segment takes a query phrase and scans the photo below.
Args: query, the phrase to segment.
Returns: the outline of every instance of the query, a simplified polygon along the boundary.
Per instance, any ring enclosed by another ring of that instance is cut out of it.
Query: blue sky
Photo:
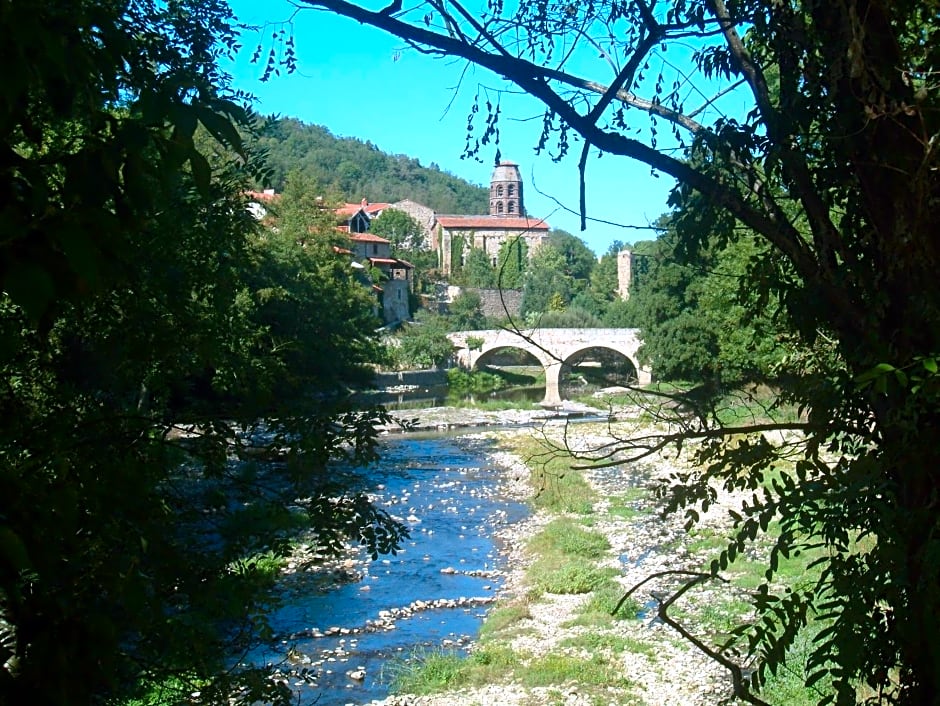
[[[488,185],[495,152],[490,146],[481,151],[482,163],[460,157],[464,149],[467,118],[476,93],[496,99],[496,91],[511,89],[499,76],[455,61],[436,59],[406,48],[400,40],[355,22],[315,10],[303,10],[294,19],[299,72],[260,82],[263,65],[248,62],[261,36],[266,53],[275,25],[268,24],[261,35],[245,35],[238,60],[225,68],[234,76],[236,86],[258,96],[257,110],[325,126],[335,135],[370,141],[383,151],[417,158],[426,166],[432,163],[475,184]],[[599,255],[616,239],[629,243],[654,237],[653,232],[589,222],[587,231],[581,232],[578,217],[555,202],[577,211],[579,143],[557,164],[545,152],[537,156],[534,150],[541,128],[542,105],[527,96],[503,94],[500,127],[502,157],[519,163],[525,183],[528,215],[545,218],[552,226],[578,235]],[[607,156],[589,161],[587,180],[588,213],[591,217],[620,224],[645,227],[667,210],[666,201],[672,178],[651,176],[650,169],[631,160]],[[289,18],[293,9],[283,0],[229,0],[240,21],[259,26]],[[383,201],[383,194],[362,194],[371,201]],[[484,129],[480,120],[475,133]]]

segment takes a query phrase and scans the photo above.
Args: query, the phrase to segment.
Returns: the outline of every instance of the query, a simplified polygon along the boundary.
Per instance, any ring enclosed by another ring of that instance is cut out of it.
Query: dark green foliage
[[[504,289],[516,289],[522,286],[524,273],[527,266],[527,260],[528,246],[524,239],[517,237],[502,243],[497,257],[495,286]]]
[[[424,235],[421,225],[406,212],[395,209],[385,209],[378,218],[373,220],[370,225],[369,231],[390,241],[393,249],[400,251],[412,251],[421,249],[423,245]]]
[[[393,202],[410,199],[441,213],[486,213],[488,206],[488,191],[442,171],[434,165],[423,167],[417,160],[401,155],[388,155],[371,143],[349,138],[337,138],[324,127],[305,124],[296,119],[286,118],[268,123],[257,140],[258,147],[266,152],[266,163],[272,172],[269,186],[282,191],[288,172],[297,169],[322,188],[324,197],[344,201],[357,202],[362,198],[377,202]]]
[[[552,230],[549,234],[549,244],[563,257],[565,264],[563,273],[575,283],[576,293],[585,287],[596,264],[597,260],[594,254],[581,239],[563,230]]]
[[[249,122],[214,63],[220,48],[235,42],[224,3],[186,0],[165,4],[142,2],[3,3],[0,10],[4,46],[19,70],[0,89],[0,120],[3,238],[0,307],[0,486],[0,704],[86,704],[120,701],[162,685],[181,687],[169,700],[181,701],[198,688],[208,702],[292,701],[290,691],[266,677],[266,669],[229,669],[229,657],[272,637],[264,617],[273,570],[299,528],[315,528],[322,552],[335,554],[350,540],[372,553],[394,549],[405,530],[353,489],[342,493],[330,459],[369,462],[376,454],[374,426],[382,411],[348,411],[333,393],[364,378],[376,349],[367,297],[327,242],[311,234],[299,203],[279,233],[257,231],[241,195],[257,163],[238,138]]]
[[[558,308],[559,303],[563,307],[569,303],[578,285],[572,275],[567,274],[568,266],[563,253],[550,244],[539,246],[529,261],[524,279],[522,310],[523,315],[537,314]]]
[[[508,385],[507,381],[499,375],[482,371],[465,371],[459,368],[452,368],[447,371],[448,387],[449,394],[456,395],[464,395],[472,393],[487,393],[502,389]]]
[[[450,265],[450,270],[453,277],[459,279],[462,273],[464,252],[466,246],[466,242],[463,236],[458,235],[454,235],[451,240]]]
[[[466,254],[465,262],[460,273],[459,281],[469,287],[486,288],[493,288],[498,274],[487,255],[481,248],[470,248]]]
[[[438,367],[444,364],[452,357],[454,347],[446,335],[450,330],[447,317],[425,311],[419,311],[413,323],[406,323],[397,335],[397,344],[394,350],[394,357],[400,367],[411,369]]]
[[[786,319],[773,298],[759,307],[749,285],[747,263],[762,252],[753,239],[745,238],[725,246],[701,248],[693,257],[684,256],[678,247],[675,232],[668,231],[656,244],[645,245],[643,277],[634,285],[630,299],[619,308],[620,316],[641,329],[644,343],[640,356],[652,365],[658,378],[730,385],[773,379],[786,351],[781,343]]]
[[[454,331],[477,330],[485,328],[485,319],[481,307],[480,295],[474,292],[465,291],[455,298],[448,307],[449,328]]]

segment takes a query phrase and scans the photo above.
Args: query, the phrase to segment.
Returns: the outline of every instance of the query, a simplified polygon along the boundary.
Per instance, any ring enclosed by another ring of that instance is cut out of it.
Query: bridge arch
[[[584,358],[593,353],[597,353],[618,358],[626,362],[629,366],[629,372],[634,380],[638,380],[639,376],[640,366],[635,355],[631,355],[610,345],[600,344],[586,345],[567,354],[562,363],[567,366],[574,366]]]
[[[521,345],[517,344],[509,344],[505,345],[495,345],[483,348],[476,357],[472,365],[473,369],[490,364],[493,359],[502,353],[512,351],[517,351],[527,356],[529,360],[538,365],[544,367],[551,363],[551,358],[542,351]]]
[[[543,329],[519,330],[502,329],[498,330],[463,331],[447,334],[454,345],[458,363],[464,368],[473,369],[482,358],[500,349],[517,348],[533,355],[545,369],[546,391],[542,405],[547,406],[560,406],[562,399],[559,383],[562,368],[566,361],[575,360],[577,356],[594,349],[609,349],[629,360],[635,370],[640,384],[648,384],[651,380],[651,371],[638,365],[637,351],[641,343],[637,329]]]

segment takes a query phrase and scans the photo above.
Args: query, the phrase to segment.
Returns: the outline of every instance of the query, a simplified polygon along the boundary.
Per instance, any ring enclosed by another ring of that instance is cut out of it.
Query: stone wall
[[[466,287],[461,287],[454,285],[448,285],[442,294],[447,303],[451,302],[464,291],[479,294],[481,302],[481,308],[485,316],[491,318],[505,318],[508,310],[508,314],[515,318],[520,317],[523,291],[519,289],[489,289]]]
[[[513,318],[520,316],[521,310],[523,293],[521,289],[490,289],[468,288],[467,291],[475,292],[480,296],[482,311],[487,318],[505,318],[508,312]]]
[[[423,247],[427,249],[437,249],[436,234],[435,230],[436,220],[436,215],[433,210],[423,205],[407,199],[391,204],[390,208],[404,212],[410,216],[421,225],[424,236],[424,240]]]
[[[625,300],[629,299],[630,289],[632,283],[633,255],[630,250],[622,250],[617,255],[618,283],[618,294],[621,299]]]

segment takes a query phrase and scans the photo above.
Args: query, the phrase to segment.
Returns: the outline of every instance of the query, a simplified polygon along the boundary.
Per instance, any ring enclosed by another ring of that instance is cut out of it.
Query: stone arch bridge
[[[639,365],[637,352],[642,342],[639,337],[639,329],[606,329],[588,328],[566,329],[539,328],[519,331],[503,329],[454,332],[447,335],[456,348],[458,362],[462,367],[473,370],[482,358],[498,350],[507,349],[520,349],[534,356],[545,369],[546,379],[545,397],[541,404],[545,406],[559,406],[562,402],[560,387],[560,375],[563,365],[580,354],[597,349],[611,350],[623,356],[630,361],[636,371],[639,384],[650,384],[652,371]],[[471,350],[468,344],[468,339],[475,344],[483,343]]]

